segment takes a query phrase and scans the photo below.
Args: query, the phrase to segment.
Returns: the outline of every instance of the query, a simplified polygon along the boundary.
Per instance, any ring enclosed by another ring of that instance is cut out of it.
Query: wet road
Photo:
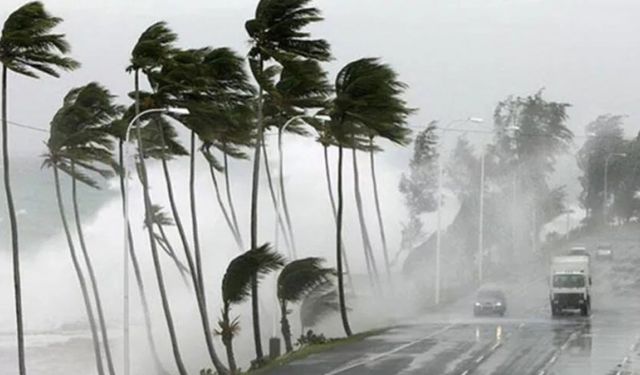
[[[296,362],[272,373],[277,375],[301,374],[348,375],[363,374],[468,375],[472,374],[537,375],[553,374],[564,375],[608,374],[615,375],[640,374],[640,298],[638,277],[634,276],[640,268],[640,251],[633,249],[619,249],[613,262],[595,262],[592,317],[586,319],[576,315],[552,319],[549,312],[546,276],[539,276],[512,287],[507,296],[509,310],[504,318],[483,317],[477,318],[472,315],[472,297],[463,300],[437,313],[428,314],[405,326],[395,328],[377,336]]]

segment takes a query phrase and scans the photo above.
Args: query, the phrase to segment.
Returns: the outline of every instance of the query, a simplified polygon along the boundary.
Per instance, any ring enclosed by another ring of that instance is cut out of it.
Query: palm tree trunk
[[[336,257],[337,267],[338,289],[340,310],[343,327],[347,336],[351,336],[352,332],[349,324],[346,304],[345,299],[343,275],[342,258],[342,236],[343,214],[343,178],[342,174],[343,166],[343,149],[341,144],[339,145],[338,166],[338,179],[337,184],[338,202],[337,209],[336,232]]]
[[[225,186],[228,203],[229,209],[235,230],[237,234],[240,244],[240,248],[244,251],[245,249],[242,237],[241,231],[240,231],[231,193],[228,161],[228,156],[226,152],[223,152],[224,166]],[[226,146],[226,143],[223,145]]]
[[[257,230],[258,220],[258,196],[259,182],[261,141],[263,136],[263,88],[259,87],[258,92],[257,115],[257,136],[254,151],[252,178],[251,205],[250,226],[250,249],[256,249],[258,246]],[[262,347],[260,327],[259,305],[258,292],[258,284],[257,275],[254,275],[251,282],[252,306],[252,315],[253,331],[256,359],[260,360],[264,357]],[[261,75],[263,70],[263,62],[261,57],[258,68]]]
[[[205,286],[203,277],[201,253],[200,249],[197,216],[195,190],[195,133],[192,129],[191,133],[190,150],[190,174],[189,181],[190,205],[192,224],[193,241],[195,257],[197,278],[199,283],[202,295],[205,295]]]
[[[143,187],[145,214],[145,219],[149,242],[150,244],[156,277],[161,297],[162,305],[169,334],[176,365],[180,375],[187,375],[186,369],[182,360],[177,339],[172,315],[164,282],[164,278],[155,240],[153,235],[152,208],[148,185],[148,179],[144,157],[144,150],[142,147],[142,140],[140,128],[136,126],[137,141],[139,152],[139,157],[141,176],[141,180]]]
[[[331,206],[334,220],[334,224],[337,219],[336,205],[333,193],[332,181],[331,180],[329,161],[328,154],[328,146],[324,145],[323,146],[324,162],[325,170],[325,174]],[[354,287],[347,256],[346,255],[346,251],[343,240],[341,240],[342,252],[342,256],[344,264],[345,272],[349,280],[349,284],[353,292],[353,287]]]
[[[375,203],[376,209],[379,228],[383,250],[384,258],[388,281],[391,282],[391,272],[388,251],[386,238],[382,216],[379,199],[378,187],[377,183],[376,172],[374,161],[373,137],[370,137],[370,159],[371,173],[373,185]]]
[[[82,228],[81,219],[78,206],[77,197],[77,182],[76,178],[72,177],[72,196],[73,208],[77,232],[84,261],[89,277],[90,285],[93,293],[100,331],[102,337],[107,367],[110,375],[115,375],[115,370],[111,353],[110,345],[103,308],[96,277],[93,267],[86,245]],[[71,161],[71,171],[73,176],[75,165]]]
[[[231,322],[229,316],[229,306],[226,302],[223,309],[223,326],[221,334],[222,334],[222,340],[225,347],[228,361],[229,365],[230,374],[235,375],[237,372],[237,367],[234,354],[233,347],[233,333],[231,330]]]
[[[286,301],[282,300],[280,301],[281,315],[281,331],[285,344],[285,348],[287,353],[292,352],[293,348],[291,337],[291,331],[290,324],[287,317],[287,305]]]
[[[295,260],[295,253],[292,253],[292,248],[285,225],[279,210],[279,207],[272,180],[270,168],[268,162],[268,155],[266,151],[266,147],[264,141],[264,135],[261,141],[262,145],[262,149],[264,158],[265,170],[268,183],[270,194],[276,215],[277,225],[281,232],[282,232],[285,245],[290,256],[292,256]]]
[[[226,223],[230,230],[233,236],[239,251],[241,252],[245,250],[244,249],[239,238],[239,234],[236,230],[236,228],[230,217],[229,213],[226,208],[222,199],[220,190],[217,179],[215,175],[215,171],[213,167],[209,166],[210,173],[211,177],[213,183],[217,201]]]
[[[153,335],[150,313],[148,302],[138,260],[135,251],[133,237],[130,225],[128,225],[126,229],[127,233],[127,239],[129,243],[129,253],[135,276],[141,303],[143,311],[145,328],[147,339],[156,370],[159,374],[168,375],[167,371],[163,367],[160,360]],[[120,187],[123,213],[125,213],[124,198],[126,193],[125,188],[125,177],[123,173],[119,173]],[[119,140],[119,166],[124,167],[123,140]]]
[[[104,375],[104,371],[96,323],[85,279],[79,262],[77,256],[66,217],[60,189],[60,183],[58,170],[55,164],[53,168],[56,192],[58,207],[61,218],[67,241],[72,261],[78,280],[80,286],[92,336],[92,339],[97,370],[99,375]]]
[[[202,291],[196,269],[186,237],[186,235],[179,216],[173,193],[171,178],[166,160],[162,157],[161,162],[166,184],[172,214],[181,239],[193,285],[202,325],[208,352],[214,366],[217,372],[222,375],[226,374],[229,372],[217,356],[213,343],[206,303],[206,297]],[[162,126],[159,127],[161,143],[161,147],[165,148],[165,141]]]
[[[290,242],[294,261],[297,258],[297,250],[288,207],[286,196],[284,180],[284,160],[282,141],[282,128],[278,128],[278,141],[279,163],[279,180],[280,186],[281,200],[287,226],[288,231],[290,238]]]
[[[370,279],[374,285],[379,283],[377,267],[375,261],[368,232],[364,215],[360,189],[359,182],[359,176],[356,151],[356,147],[352,147],[352,155],[354,178],[354,190],[357,210],[363,244]]]
[[[8,140],[7,97],[7,75],[8,71],[7,67],[3,64],[2,69],[2,143],[3,165],[3,173],[6,197],[10,220],[12,255],[13,276],[17,334],[18,355],[19,375],[26,375],[24,339],[23,317],[22,310],[22,295],[20,269],[19,250],[17,221],[10,183],[10,178]]]

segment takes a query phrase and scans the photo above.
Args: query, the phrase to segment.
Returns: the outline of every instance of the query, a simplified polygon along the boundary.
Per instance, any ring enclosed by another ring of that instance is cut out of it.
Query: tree
[[[437,162],[439,155],[437,151],[438,137],[436,131],[438,122],[432,121],[426,128],[418,132],[415,137],[413,155],[409,164],[409,173],[401,175],[399,190],[404,196],[404,202],[409,214],[408,220],[403,226],[401,241],[401,250],[412,250],[424,236],[423,230],[423,223],[420,216],[425,213],[434,211],[437,206],[436,196],[437,184]]]
[[[612,154],[626,152],[627,144],[623,136],[623,126],[624,116],[607,114],[599,116],[587,125],[585,131],[590,135],[579,151],[577,157],[578,167],[584,172],[580,179],[583,190],[580,196],[580,201],[583,207],[587,210],[589,218],[596,223],[604,223],[604,172],[606,159]],[[609,160],[608,171],[609,194],[613,193],[615,189],[624,178],[628,171],[620,168],[623,158],[615,157]]]
[[[330,283],[330,277],[336,273],[333,269],[322,267],[323,259],[319,258],[310,257],[292,261],[287,264],[282,270],[278,277],[277,284],[277,296],[280,304],[281,316],[281,330],[284,340],[287,352],[291,352],[293,348],[291,337],[291,327],[287,317],[290,312],[288,308],[289,304],[300,302],[311,292],[320,286]]]
[[[323,61],[328,60],[330,56],[328,43],[321,39],[311,39],[309,33],[303,30],[306,26],[322,20],[318,8],[308,6],[311,0],[260,0],[256,8],[254,18],[245,22],[245,28],[249,35],[252,45],[249,54],[249,60],[251,71],[259,86],[258,90],[256,122],[256,136],[257,140],[254,151],[252,181],[251,210],[251,249],[257,248],[258,240],[257,236],[258,214],[257,210],[259,170],[260,164],[260,149],[263,138],[264,126],[263,106],[264,102],[263,93],[269,86],[268,78],[273,68],[264,66],[272,60],[279,61],[298,57]],[[257,291],[257,279],[252,282],[252,304],[254,340],[257,358],[261,359],[263,355],[259,317],[259,307]]]
[[[127,70],[134,73],[135,103],[135,115],[139,114],[141,105],[139,83],[139,74],[141,70],[148,75],[154,70],[159,68],[160,64],[169,57],[173,42],[178,38],[163,22],[158,22],[149,27],[141,36],[132,51],[131,63]],[[158,254],[156,241],[153,234],[152,205],[149,190],[145,160],[146,154],[142,144],[142,133],[138,122],[136,126],[136,136],[139,154],[139,162],[140,178],[143,189],[146,227],[154,264],[154,268],[161,297],[164,315],[171,342],[175,362],[180,375],[186,375],[186,370],[180,352],[168,298],[164,282],[164,278]],[[217,359],[217,357],[213,351],[212,359],[217,370],[222,374],[226,373],[224,367]],[[196,288],[196,295],[200,302],[200,294]],[[209,336],[209,332],[205,331],[205,336]]]
[[[343,210],[342,175],[343,150],[344,146],[353,148],[366,141],[367,131],[381,131],[404,122],[408,113],[403,101],[398,97],[405,86],[397,80],[396,73],[388,66],[373,58],[363,58],[350,63],[340,70],[335,80],[335,98],[331,101],[328,112],[331,118],[330,126],[331,134],[338,146],[338,193],[336,243],[336,256],[338,280],[338,290],[343,327],[347,336],[352,335],[348,319],[344,291],[342,269],[342,250],[341,246]]]
[[[59,169],[68,174],[72,179],[72,194],[75,219],[83,258],[88,271],[90,284],[95,302],[99,325],[102,336],[107,365],[110,375],[115,373],[109,345],[109,341],[97,281],[83,235],[77,200],[77,180],[95,188],[100,186],[88,173],[95,173],[105,177],[110,176],[113,163],[111,156],[112,143],[104,126],[119,114],[119,108],[112,103],[113,98],[107,90],[94,82],[85,86],[73,89],[65,96],[63,106],[58,110],[51,123],[50,137],[47,143],[48,152],[45,156],[44,166],[53,168],[60,214],[67,239],[72,260],[81,289],[92,333],[97,368],[100,375],[104,372],[97,329],[89,292],[84,274],[81,268],[67,222],[60,190]]]
[[[540,92],[526,97],[508,98],[497,105],[494,114],[495,145],[490,153],[496,158],[498,169],[501,173],[497,177],[504,194],[512,196],[510,225],[512,242],[510,246],[512,250],[523,247],[519,228],[531,228],[534,241],[544,223],[535,217],[539,207],[544,206],[546,200],[552,199],[551,190],[548,180],[554,170],[556,157],[567,150],[573,138],[573,134],[566,125],[568,117],[567,110],[571,104],[545,100]]]
[[[22,310],[22,294],[20,272],[18,227],[11,187],[10,174],[7,97],[8,83],[8,71],[33,78],[38,78],[42,74],[59,78],[59,70],[71,71],[80,65],[74,60],[65,56],[70,48],[63,34],[53,34],[52,31],[63,19],[49,15],[40,1],[27,3],[10,14],[4,24],[0,41],[0,62],[2,66],[2,138],[3,176],[9,216],[11,233],[12,259],[17,332],[18,364],[20,375],[26,374],[24,342],[24,332]]]
[[[219,322],[219,329],[217,332],[221,337],[226,350],[231,374],[237,374],[237,369],[232,342],[234,336],[239,329],[239,323],[237,318],[231,320],[230,315],[230,310],[233,305],[237,305],[247,300],[252,292],[251,290],[254,280],[259,280],[268,274],[281,268],[284,263],[284,258],[280,255],[272,250],[268,244],[263,245],[248,251],[237,257],[231,261],[224,276],[222,283],[222,297],[223,303],[222,318]]]

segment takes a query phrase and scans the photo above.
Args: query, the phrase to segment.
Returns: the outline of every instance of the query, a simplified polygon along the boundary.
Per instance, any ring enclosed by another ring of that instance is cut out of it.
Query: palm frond
[[[254,277],[260,279],[269,273],[282,267],[284,263],[284,258],[279,254],[271,249],[270,244],[265,244],[257,248],[250,250],[232,260],[228,267],[223,279],[222,288],[223,302],[230,304],[237,304],[242,302],[250,296],[251,288],[251,282]]]
[[[278,288],[277,293],[279,299],[289,302],[298,302],[307,294],[312,291],[317,287],[331,282],[331,276],[336,274],[333,269],[322,267],[323,259],[319,258],[310,257],[293,261],[285,266],[279,275],[277,284]]]
[[[173,44],[177,39],[177,35],[168,26],[166,22],[161,21],[153,24],[146,29],[141,35],[133,49],[131,55],[130,66],[126,69],[129,71],[140,69],[145,71],[149,71],[154,68],[159,66],[162,62],[170,53],[173,49]]]
[[[65,56],[69,51],[69,45],[64,35],[51,33],[53,29],[61,23],[62,19],[51,15],[46,11],[43,4],[38,1],[33,1],[22,6],[9,15],[4,24],[0,41],[0,62],[10,70],[22,75],[38,79],[40,73],[51,76],[59,77],[59,70],[71,71],[79,67],[79,62]]]

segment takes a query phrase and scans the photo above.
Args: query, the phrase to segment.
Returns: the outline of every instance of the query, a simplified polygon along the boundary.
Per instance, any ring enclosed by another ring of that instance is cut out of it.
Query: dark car
[[[478,291],[474,305],[474,315],[476,316],[486,314],[497,314],[503,317],[507,308],[506,299],[504,294],[501,290],[495,289],[484,289],[479,291]]]

